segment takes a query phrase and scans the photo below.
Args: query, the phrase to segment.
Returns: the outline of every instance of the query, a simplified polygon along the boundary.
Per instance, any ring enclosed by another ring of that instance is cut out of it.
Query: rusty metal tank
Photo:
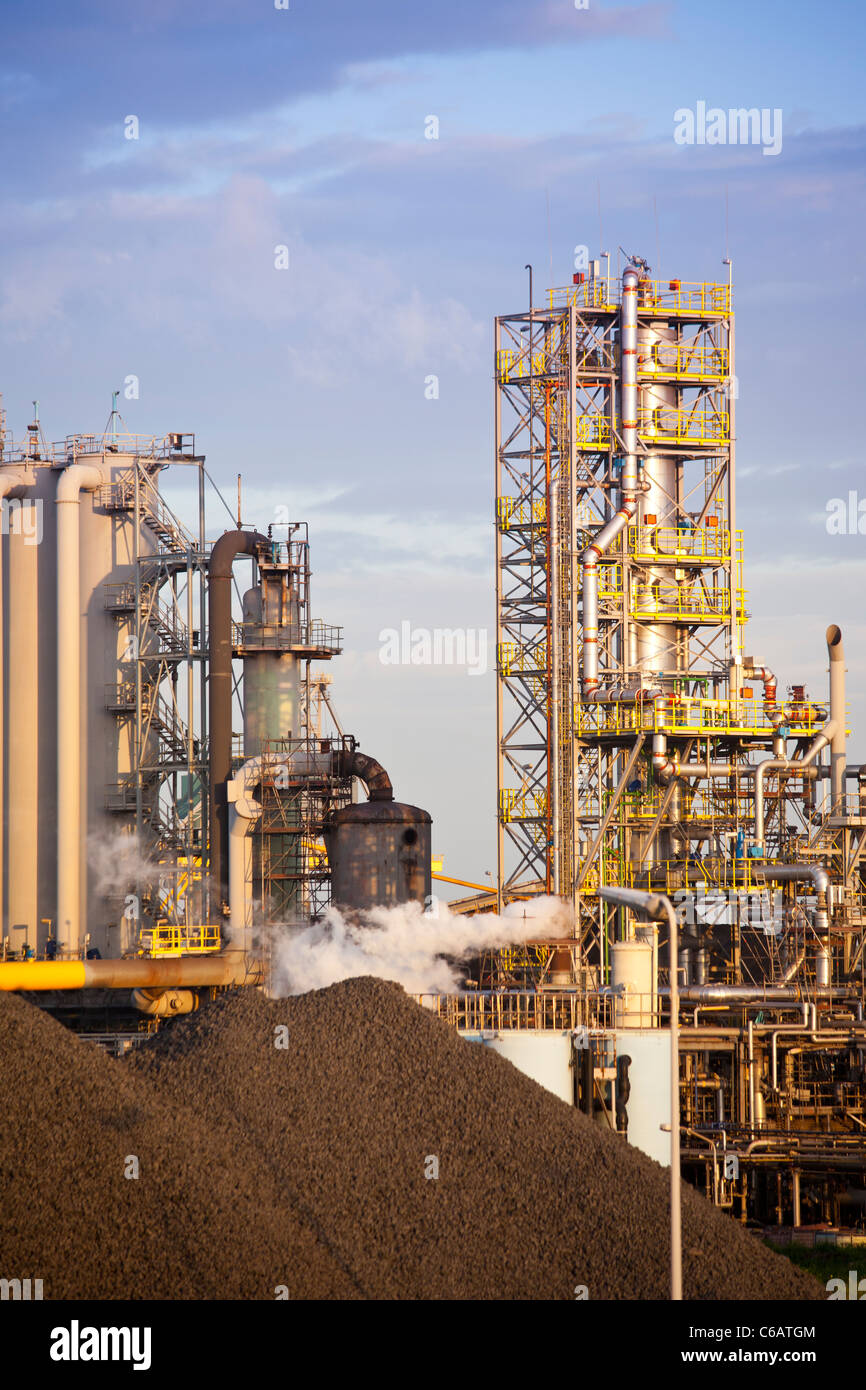
[[[390,800],[371,800],[346,806],[334,814],[324,832],[332,879],[332,902],[342,909],[359,910],[380,906],[393,906],[414,901],[426,906],[431,895],[431,815],[422,809]]]

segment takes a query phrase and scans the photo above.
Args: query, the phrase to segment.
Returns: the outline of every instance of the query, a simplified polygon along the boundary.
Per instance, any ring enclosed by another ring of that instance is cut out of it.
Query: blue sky
[[[279,505],[311,521],[318,614],[346,626],[347,652],[333,667],[335,699],[345,723],[392,772],[399,796],[430,808],[448,871],[474,879],[495,866],[493,675],[380,667],[378,633],[407,619],[415,625],[493,627],[491,319],[524,304],[527,260],[540,287],[570,280],[574,245],[642,252],[665,276],[721,278],[727,226],[737,313],[739,520],[744,529],[752,618],[747,649],[776,668],[782,685],[803,679],[823,691],[825,623],[837,620],[846,632],[854,730],[851,755],[865,758],[864,537],[827,535],[826,502],[864,485],[859,421],[863,332],[864,119],[862,74],[866,9],[857,3],[595,3],[578,11],[571,0],[439,0],[435,6],[380,0],[293,0],[285,11],[264,0],[3,4],[0,52],[0,233],[0,384],[11,428],[20,437],[38,395],[47,435],[102,429],[114,391],[130,373],[140,378],[140,399],[121,403],[132,431],[194,430],[214,475],[230,495],[242,470],[249,520],[266,525]],[[784,141],[777,157],[750,146],[676,146],[673,112],[697,104],[782,109]],[[289,270],[274,270],[274,246],[289,247]],[[427,375],[440,377],[439,400],[424,399]],[[128,115],[139,118],[139,139],[123,138]],[[427,116],[439,119],[439,140],[424,139]]]

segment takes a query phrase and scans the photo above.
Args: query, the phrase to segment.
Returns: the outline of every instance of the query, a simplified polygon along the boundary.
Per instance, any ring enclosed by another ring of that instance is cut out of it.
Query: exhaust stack
[[[835,731],[831,740],[831,814],[843,816],[845,808],[844,794],[846,770],[846,743],[845,672],[844,653],[841,629],[836,625],[829,625],[826,631],[829,667],[830,720],[835,723]]]

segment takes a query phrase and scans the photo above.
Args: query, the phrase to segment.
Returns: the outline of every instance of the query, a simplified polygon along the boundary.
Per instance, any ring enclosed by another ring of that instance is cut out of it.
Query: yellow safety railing
[[[640,410],[638,422],[638,435],[642,442],[653,444],[661,442],[699,444],[714,444],[727,442],[730,438],[730,416],[728,411],[715,404],[704,401],[701,405],[686,409],[664,406]],[[574,427],[575,444],[579,447],[593,446],[606,447],[611,440],[611,422],[607,415],[600,413],[587,413],[576,417]],[[614,430],[619,427],[619,419],[613,421]]]
[[[546,641],[531,648],[521,646],[514,642],[504,642],[497,645],[497,669],[504,675],[508,676],[514,672],[535,674],[546,671]]]
[[[640,287],[638,313],[664,311],[687,317],[720,317],[731,313],[731,285],[705,282],[643,280]],[[614,288],[616,282],[610,278],[587,279],[581,284],[554,288],[548,291],[549,307],[554,308],[558,306],[605,310],[615,310],[619,307]]]
[[[546,502],[544,498],[529,499],[509,496],[501,496],[496,499],[496,511],[498,527],[503,531],[515,526],[540,525],[546,523]]]
[[[496,352],[496,366],[497,378],[500,383],[526,379],[532,376],[546,375],[550,369],[548,363],[548,354],[543,351],[534,351],[530,357],[528,350],[503,348]]]
[[[611,1028],[614,1022],[614,1001],[611,995],[590,991],[576,991],[562,992],[541,990],[537,991],[480,991],[460,995],[424,994],[415,996],[416,1001],[456,1028],[471,1033],[481,1033],[520,1030],[549,1030],[572,1031],[579,1028]]]
[[[598,594],[599,598],[616,598],[623,592],[622,563],[599,565]]]
[[[579,415],[575,420],[575,443],[580,446],[589,444],[607,446],[610,441],[610,421],[606,415],[599,413]]]
[[[662,705],[646,701],[639,704],[620,702],[605,704],[575,704],[574,721],[576,733],[611,733],[660,732],[689,735],[698,734],[744,734],[772,729],[762,701],[747,699],[719,699],[676,697]],[[823,714],[815,707],[809,707],[796,720],[788,719],[785,725],[791,738],[815,734],[825,722]]]
[[[537,790],[530,792],[513,789],[500,790],[499,802],[500,821],[504,824],[514,821],[546,819],[547,813],[547,792]]]
[[[644,590],[635,595],[632,604],[632,616],[639,620],[665,620],[689,623],[705,623],[726,619],[730,612],[730,594],[725,588],[709,595],[691,590],[689,585],[685,584],[665,591],[664,585],[655,593]],[[737,592],[737,615],[745,620],[745,594]]]
[[[638,373],[651,376],[657,374],[676,379],[700,381],[722,381],[727,377],[729,370],[729,352],[727,348],[699,343],[675,344],[654,343],[649,359],[638,360]]]
[[[641,282],[638,300],[638,313],[654,310],[664,310],[685,316],[705,315],[726,316],[731,310],[731,285],[708,282],[668,281],[650,280]]]
[[[190,926],[159,921],[149,930],[144,929],[141,934],[141,943],[147,953],[154,956],[188,954],[200,954],[220,950],[220,928],[216,925],[199,924]]]
[[[570,307],[606,310],[617,310],[619,306],[613,296],[614,281],[608,278],[588,279],[582,283],[548,290],[548,302],[551,309],[558,307]]]
[[[643,442],[656,442],[715,443],[728,441],[730,437],[730,413],[713,404],[705,402],[687,410],[662,405],[651,410],[641,409],[638,422],[638,435]]]
[[[706,559],[727,559],[731,552],[731,532],[724,526],[710,527],[706,526],[683,528],[664,526],[637,525],[629,528],[628,536],[630,553],[637,559],[653,559],[661,556]],[[736,532],[737,550],[742,550],[742,533]]]

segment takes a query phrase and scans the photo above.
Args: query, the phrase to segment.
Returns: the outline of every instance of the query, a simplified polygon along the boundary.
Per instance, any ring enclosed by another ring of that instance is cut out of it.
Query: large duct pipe
[[[389,775],[377,761],[357,750],[352,751],[337,749],[333,755],[333,772],[335,776],[344,777],[353,776],[358,778],[367,786],[369,801],[393,801],[393,788]]]
[[[231,578],[234,559],[241,554],[255,556],[257,547],[268,544],[267,538],[257,532],[237,530],[224,533],[215,544],[210,554],[208,567],[209,693],[208,708],[210,763],[209,826],[209,873],[212,893],[218,900],[211,906],[221,915],[222,904],[228,900],[228,854],[229,832],[226,784],[231,774],[232,748],[232,678]]]
[[[841,630],[837,625],[830,625],[825,632],[829,659],[830,720],[835,723],[836,728],[831,740],[831,815],[843,815],[845,811],[846,733],[845,685],[845,664]]]
[[[73,464],[66,468],[59,479],[55,501],[57,508],[57,675],[58,682],[57,731],[57,941],[60,948],[73,956],[80,950],[81,883],[81,857],[82,835],[86,833],[82,809],[81,761],[82,749],[81,704],[80,501],[81,491],[93,491],[104,483],[102,471],[94,465]]]
[[[829,884],[829,875],[824,865],[817,863],[797,863],[793,864],[757,865],[753,868],[754,877],[761,880],[792,881],[800,881],[811,879],[818,895],[826,895]]]
[[[216,954],[159,959],[145,958],[78,960],[59,962],[34,961],[0,963],[0,991],[42,991],[90,988],[113,989],[156,989],[259,984],[263,977],[263,965],[247,956],[243,951],[230,950]]]
[[[4,516],[0,531],[0,855],[6,855],[5,828],[3,817],[5,777],[5,749],[6,741],[5,698],[6,673],[4,659],[6,635],[2,628],[3,600],[3,567],[5,559],[3,551],[2,539],[11,527],[6,525],[8,519]],[[3,467],[0,471],[0,503],[11,497],[20,497],[26,492],[27,477],[23,469],[16,467]],[[6,911],[4,891],[5,877],[2,865],[0,865],[0,939],[4,935]]]
[[[755,842],[758,847],[764,846],[764,783],[767,772],[774,771],[797,770],[807,767],[814,762],[821,750],[830,743],[836,732],[836,722],[831,718],[825,724],[801,759],[771,759],[761,762],[757,767],[755,774]]]
[[[624,453],[621,469],[620,506],[615,515],[601,529],[582,553],[582,688],[584,700],[594,700],[599,687],[598,660],[598,560],[635,516],[637,508],[637,483],[638,396],[637,379],[637,307],[639,272],[634,266],[628,266],[624,272],[620,315],[621,359],[620,377],[621,425]]]

